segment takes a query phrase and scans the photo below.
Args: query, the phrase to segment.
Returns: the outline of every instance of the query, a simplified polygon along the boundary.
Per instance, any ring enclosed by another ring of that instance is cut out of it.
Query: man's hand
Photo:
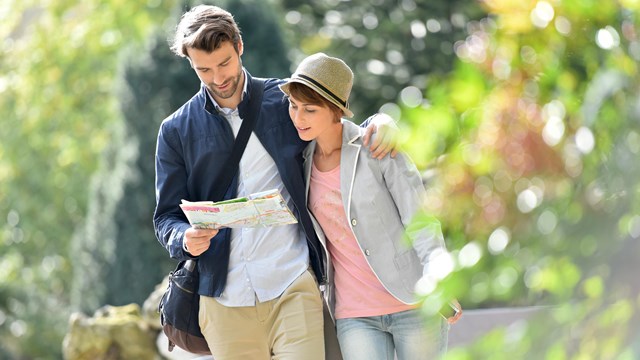
[[[211,239],[217,234],[219,230],[215,229],[196,229],[192,227],[185,231],[183,242],[184,249],[190,254],[194,256],[199,256],[209,248]]]
[[[377,159],[383,159],[390,151],[392,157],[395,157],[397,153],[397,146],[399,135],[399,130],[393,119],[389,115],[382,113],[377,113],[367,126],[365,134],[363,138],[363,143],[365,146],[369,145],[372,136],[375,134],[375,138],[373,142],[369,147],[373,157]]]

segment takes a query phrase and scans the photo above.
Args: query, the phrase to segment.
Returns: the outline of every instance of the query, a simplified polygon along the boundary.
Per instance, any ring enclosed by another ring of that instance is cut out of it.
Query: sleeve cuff
[[[189,252],[186,246],[186,243],[183,239],[182,244],[182,248],[185,253],[189,254]]]

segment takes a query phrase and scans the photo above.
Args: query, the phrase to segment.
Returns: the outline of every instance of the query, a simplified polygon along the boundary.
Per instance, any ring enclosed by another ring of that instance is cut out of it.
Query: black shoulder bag
[[[196,259],[181,261],[170,274],[168,287],[160,300],[159,309],[160,317],[163,330],[169,341],[168,351],[172,351],[175,345],[189,352],[197,354],[211,354],[205,339],[201,332],[198,319],[199,305],[199,296],[198,291],[199,275]],[[255,127],[260,111],[265,81],[253,78],[250,96],[248,103],[248,114],[243,120],[240,129],[233,146],[231,155],[227,159],[217,180],[217,192],[212,200],[217,201],[222,199],[238,169],[239,163],[251,133]]]

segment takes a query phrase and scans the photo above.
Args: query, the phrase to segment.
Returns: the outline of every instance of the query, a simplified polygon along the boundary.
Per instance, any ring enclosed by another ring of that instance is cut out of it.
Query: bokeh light
[[[620,42],[620,38],[618,32],[614,28],[610,26],[606,26],[606,27],[597,31],[596,38],[596,43],[601,49],[609,50],[613,48],[618,46]]]
[[[444,251],[437,249],[429,255],[429,261],[428,274],[436,279],[441,280],[448,276],[454,269],[455,265],[454,261],[451,255],[448,251]]]
[[[554,14],[554,10],[551,4],[545,1],[539,1],[534,8],[531,13],[530,17],[532,22],[535,26],[541,28],[545,28],[553,20]]]
[[[538,231],[544,235],[548,235],[554,232],[558,223],[558,218],[556,214],[551,210],[547,210],[543,211],[538,218],[537,225]]]
[[[466,244],[460,250],[458,254],[458,264],[463,268],[475,266],[480,260],[482,256],[482,249],[478,243],[473,241]]]
[[[507,228],[501,227],[492,232],[488,240],[488,249],[491,254],[496,255],[502,253],[505,249],[509,243],[510,239],[510,234]]]
[[[595,145],[595,140],[594,136],[592,132],[589,128],[585,127],[580,127],[577,131],[575,137],[576,146],[581,153],[585,154],[589,154],[593,149]]]

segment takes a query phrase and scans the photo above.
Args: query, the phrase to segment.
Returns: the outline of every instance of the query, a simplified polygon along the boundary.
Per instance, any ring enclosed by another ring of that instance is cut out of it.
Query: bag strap
[[[216,192],[211,200],[216,201],[222,200],[226,192],[238,170],[239,162],[246,147],[249,138],[254,128],[261,109],[262,100],[264,89],[264,81],[256,78],[252,78],[251,89],[249,96],[247,114],[243,117],[241,126],[234,142],[231,155],[227,159],[223,167],[223,171],[219,175],[216,182]]]
[[[212,201],[217,201],[222,200],[226,192],[238,170],[240,160],[245,149],[251,133],[255,127],[261,108],[262,99],[264,90],[264,81],[256,78],[252,78],[251,89],[249,96],[246,116],[243,117],[242,123],[233,145],[232,152],[225,162],[221,172],[216,180],[219,185],[215,187],[215,192]],[[185,266],[189,272],[194,271],[197,259],[190,259],[185,261],[184,268]]]
[[[240,160],[245,149],[251,133],[255,127],[261,108],[262,99],[264,90],[264,81],[256,78],[252,78],[251,85],[247,108],[247,114],[243,118],[241,126],[234,142],[231,154],[227,159],[216,181],[220,185],[215,187],[215,191],[212,201],[217,201],[222,200],[226,192],[238,170]],[[190,259],[185,261],[184,268],[185,266],[189,272],[194,271],[197,259]]]

